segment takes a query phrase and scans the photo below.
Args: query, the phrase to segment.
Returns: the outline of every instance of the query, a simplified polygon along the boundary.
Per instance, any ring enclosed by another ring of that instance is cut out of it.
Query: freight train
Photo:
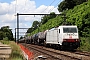
[[[32,44],[42,45],[46,46],[47,45],[52,46],[57,48],[61,48],[59,49],[64,48],[77,49],[79,46],[80,48],[80,42],[79,37],[78,30],[77,26],[58,26],[60,27],[49,29],[51,30],[47,30],[43,32],[40,32],[31,36],[29,36],[25,38],[19,40],[19,42],[24,42]]]

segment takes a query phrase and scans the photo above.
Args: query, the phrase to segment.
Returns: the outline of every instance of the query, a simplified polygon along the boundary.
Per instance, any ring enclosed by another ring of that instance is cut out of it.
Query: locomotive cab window
[[[59,28],[59,32],[60,34],[60,30]]]
[[[65,28],[64,26],[63,31],[63,33],[77,33],[77,28],[70,28],[72,27]]]

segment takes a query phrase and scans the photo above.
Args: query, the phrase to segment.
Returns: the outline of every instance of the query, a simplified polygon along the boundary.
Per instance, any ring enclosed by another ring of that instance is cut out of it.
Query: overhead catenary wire
[[[44,12],[47,8],[48,10],[48,7],[52,5],[56,0],[53,0],[51,4],[44,10],[40,13]]]
[[[59,4],[61,0],[59,0],[59,1],[55,6],[55,7]],[[53,8],[49,10],[48,13],[52,11],[54,8]]]

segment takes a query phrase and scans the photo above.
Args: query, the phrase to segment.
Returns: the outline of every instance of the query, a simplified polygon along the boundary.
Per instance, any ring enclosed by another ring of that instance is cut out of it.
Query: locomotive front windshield
[[[65,26],[63,29],[63,33],[77,33],[77,28],[73,28],[69,27],[66,28]]]

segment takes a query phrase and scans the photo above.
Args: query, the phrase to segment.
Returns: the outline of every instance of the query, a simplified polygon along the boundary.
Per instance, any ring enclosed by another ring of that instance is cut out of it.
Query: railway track
[[[90,53],[89,52],[85,52],[78,50],[75,51],[77,52],[71,52],[73,53],[81,55],[88,56],[90,57]]]
[[[74,51],[76,52],[69,52],[71,53],[77,54],[80,55],[86,56],[90,57],[90,52],[83,52],[79,50]],[[47,51],[58,53],[56,54],[60,53],[60,52],[50,51],[50,49]],[[44,46],[39,47],[39,46],[36,47],[35,45],[36,49],[37,47],[39,48],[43,47]],[[43,49],[47,50],[45,46]],[[61,51],[61,52],[65,52],[65,51]],[[66,51],[67,52],[68,52],[70,51]],[[58,51],[58,50],[57,49],[57,51]]]
[[[34,46],[28,45],[31,49],[33,46],[33,49],[45,54],[47,54],[47,55],[52,57],[56,60],[56,59],[59,60],[67,60],[65,59],[72,60],[79,60],[81,59],[77,58],[66,55],[52,51],[46,49],[42,49],[44,48]]]
[[[27,45],[28,47],[26,48],[30,48],[40,52],[51,57],[55,60],[84,60],[84,59],[88,60],[90,58],[86,59],[88,56],[80,55],[73,53],[62,51],[52,49],[41,46],[34,45],[28,44]],[[24,45],[24,44],[23,43],[23,45]],[[83,57],[84,57],[84,58],[83,59]]]

